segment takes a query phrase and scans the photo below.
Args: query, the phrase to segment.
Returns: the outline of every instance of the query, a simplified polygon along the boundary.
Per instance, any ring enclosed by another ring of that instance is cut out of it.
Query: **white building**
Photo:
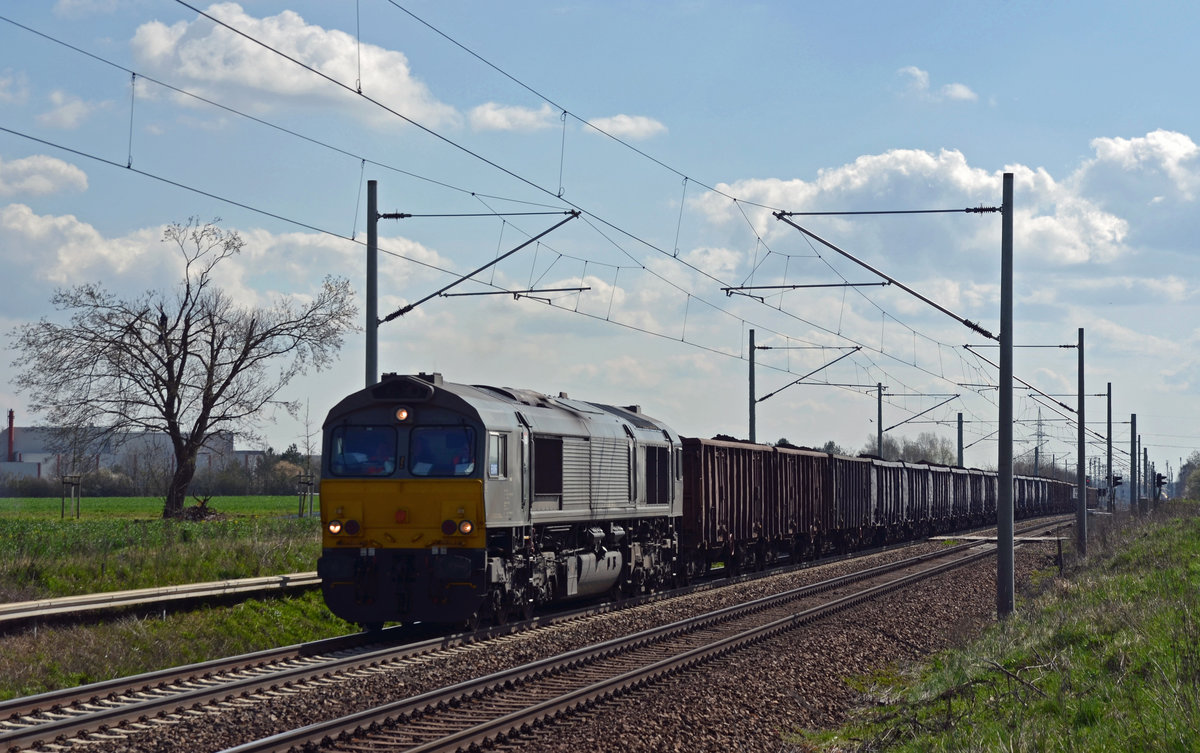
[[[66,474],[86,473],[103,468],[120,467],[133,476],[144,470],[169,470],[174,468],[174,452],[166,434],[146,432],[128,435],[118,440],[104,440],[95,447],[81,440],[78,445],[84,449],[73,452],[56,439],[56,432],[52,429],[16,426],[14,411],[8,410],[7,423],[0,446],[0,476],[44,478],[58,478]],[[243,463],[250,462],[246,456],[260,453],[234,452],[234,434],[222,432],[212,436],[197,456],[197,470],[201,472],[221,468],[236,462]]]

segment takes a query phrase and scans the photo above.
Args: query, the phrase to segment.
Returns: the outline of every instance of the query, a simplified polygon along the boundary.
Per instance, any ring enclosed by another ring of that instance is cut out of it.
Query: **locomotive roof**
[[[515,413],[520,412],[535,430],[561,431],[571,434],[570,427],[575,427],[584,434],[624,433],[620,426],[665,435],[678,442],[678,436],[667,424],[642,414],[638,406],[619,406],[571,399],[564,394],[554,397],[533,390],[485,385],[470,385],[445,381],[440,374],[400,375],[386,373],[380,382],[348,396],[331,410],[330,417],[381,400],[392,400],[422,402],[434,399],[438,392],[455,396],[470,406],[489,422],[488,417],[507,416],[507,422],[515,422]]]

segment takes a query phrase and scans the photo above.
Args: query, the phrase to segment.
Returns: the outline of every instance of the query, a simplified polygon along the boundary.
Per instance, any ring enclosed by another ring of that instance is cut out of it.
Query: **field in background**
[[[160,497],[86,497],[80,500],[80,520],[123,518],[150,519],[161,518],[164,500]],[[299,508],[298,496],[228,496],[212,497],[207,505],[218,513],[235,517],[258,516],[296,516]],[[0,520],[61,520],[62,498],[0,498]],[[66,520],[75,520],[75,507],[68,499]],[[196,504],[196,500],[189,498],[188,506]]]
[[[84,498],[80,504],[80,518],[60,519],[60,499],[0,498],[0,603],[78,594],[309,571],[313,570],[320,550],[319,523],[316,518],[297,518],[297,498],[281,497],[218,497],[207,502],[222,517],[200,521],[162,520],[162,498]]]

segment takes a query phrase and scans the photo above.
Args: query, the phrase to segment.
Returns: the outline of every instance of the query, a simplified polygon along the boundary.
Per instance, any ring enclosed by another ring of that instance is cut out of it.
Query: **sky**
[[[997,467],[999,349],[962,319],[1000,333],[1001,214],[961,211],[1001,206],[1004,173],[1014,175],[1014,456],[1075,466],[1079,329],[1084,329],[1086,455],[1104,457],[1110,383],[1115,467],[1127,468],[1133,413],[1143,448],[1160,471],[1200,450],[1199,101],[1194,93],[1200,6],[1193,3],[937,2],[481,2],[394,0],[188,4],[163,0],[16,0],[0,9],[0,265],[9,272],[0,293],[0,408],[15,410],[19,426],[40,421],[14,387],[14,328],[43,318],[67,323],[49,302],[55,290],[94,281],[120,296],[173,288],[182,272],[177,250],[161,241],[164,225],[196,217],[240,234],[245,249],[218,268],[220,285],[248,308],[314,296],[326,274],[348,278],[365,322],[367,181],[377,181],[380,212],[417,215],[379,221],[379,317],[415,303],[578,213],[574,218],[448,291],[379,326],[380,372],[441,372],[448,381],[516,387],[642,409],[688,436],[748,435],[752,329],[758,440],[860,450],[882,429],[900,441],[926,432],[955,443],[961,413],[967,465]],[[302,405],[299,415],[263,414],[252,449],[313,443],[327,409],[366,382],[364,330],[348,333],[336,364],[290,382],[281,395]]]

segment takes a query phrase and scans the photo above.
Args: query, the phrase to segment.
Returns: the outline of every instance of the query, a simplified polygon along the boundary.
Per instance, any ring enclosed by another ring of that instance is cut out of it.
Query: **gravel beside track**
[[[970,565],[869,603],[862,607],[769,641],[752,651],[743,651],[662,685],[632,695],[623,703],[604,706],[588,713],[586,720],[536,732],[507,749],[541,753],[572,751],[639,753],[643,751],[761,751],[765,753],[797,753],[802,749],[784,742],[785,736],[798,730],[820,730],[840,725],[860,696],[848,681],[921,659],[932,653],[968,641],[996,618],[995,559]],[[1033,570],[1055,566],[1057,551],[1051,544],[1025,545],[1016,550],[1015,573],[1018,588],[1027,583]]]
[[[512,749],[556,751],[760,750],[775,753],[784,750],[779,733],[798,728],[816,728],[839,722],[855,695],[843,678],[869,673],[895,662],[916,658],[972,635],[982,623],[995,619],[995,559],[948,574],[770,642],[638,694],[633,705],[620,703],[595,710],[573,723],[522,739]],[[216,707],[149,721],[140,730],[115,730],[89,737],[84,751],[216,751],[323,719],[342,716],[391,701],[788,588],[943,547],[942,543],[930,542],[849,562],[842,562],[569,623],[463,647],[386,670],[371,671],[226,702]],[[1042,543],[1016,549],[1018,583],[1053,562],[1055,547]]]

